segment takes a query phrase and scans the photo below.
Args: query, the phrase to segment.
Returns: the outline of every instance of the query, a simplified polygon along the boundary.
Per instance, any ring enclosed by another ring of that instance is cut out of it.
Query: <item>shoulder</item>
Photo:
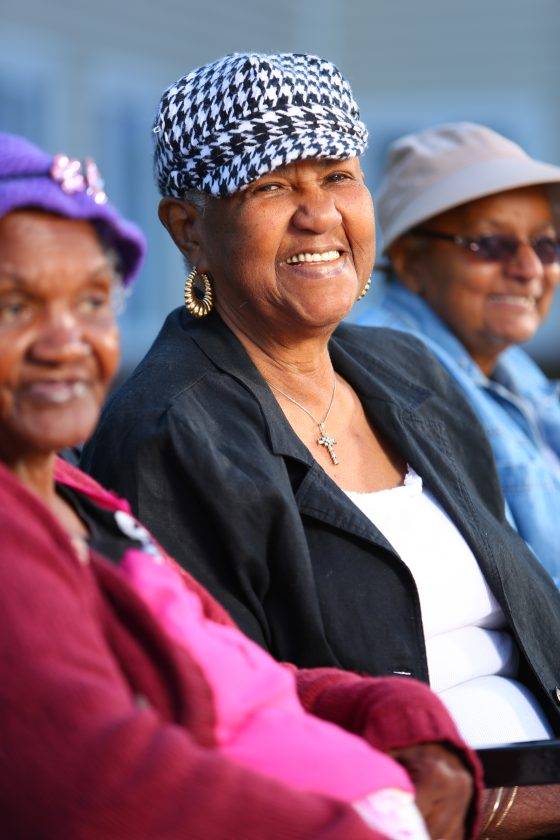
[[[342,324],[336,331],[333,337],[347,353],[357,360],[361,360],[378,371],[381,367],[389,377],[393,377],[396,382],[403,379],[409,384],[435,391],[447,393],[449,387],[456,389],[449,374],[423,340],[408,332],[386,327],[368,326],[349,324]]]
[[[202,377],[214,370],[214,365],[194,339],[197,325],[183,316],[181,309],[176,309],[168,315],[159,333],[145,356],[122,387],[116,392],[119,398],[119,402],[123,402],[129,395],[136,399],[140,394],[149,392],[150,400],[168,400],[181,391],[187,389]],[[211,331],[212,325],[204,326]]]
[[[211,465],[225,469],[230,461],[236,463],[243,452],[245,461],[263,463],[269,450],[267,424],[259,400],[256,396],[246,353],[221,324],[183,325],[180,313],[173,312],[146,357],[131,376],[111,397],[103,410],[97,430],[84,449],[81,462],[86,470],[91,471],[109,487],[116,487],[134,504],[138,474],[160,473],[164,465],[178,467],[180,462],[200,465],[205,458],[203,473],[208,474]]]
[[[548,379],[546,375],[528,353],[520,347],[511,347],[503,353],[500,359],[500,364],[506,371],[509,377],[515,385],[518,391],[527,395],[537,397],[552,394],[556,395],[557,390],[555,383]]]
[[[122,510],[129,511],[130,507],[127,501],[120,498],[110,491],[106,489],[93,478],[77,467],[58,457],[55,466],[55,478],[58,483],[72,488],[85,495],[100,505],[111,510]]]
[[[146,355],[126,381],[111,395],[104,408],[95,438],[117,438],[122,442],[139,433],[142,438],[151,429],[160,428],[166,417],[175,410],[186,417],[182,407],[188,404],[189,416],[203,415],[226,392],[232,390],[243,396],[243,391],[233,378],[216,363],[211,353],[205,352],[205,341],[211,345],[217,328],[215,323],[196,324],[178,308],[168,316],[160,332]]]
[[[412,351],[413,352],[419,348],[425,348],[424,344],[410,333],[384,326],[370,325],[360,325],[348,323],[342,323],[335,332],[335,337],[349,346],[376,348],[380,349],[387,345],[396,348],[402,348],[402,352]]]
[[[50,575],[61,575],[75,584],[79,579],[78,568],[66,534],[58,521],[44,503],[0,462],[0,531],[2,538],[0,549],[0,575],[5,575],[2,579],[2,591],[5,596],[7,584],[6,575],[10,586],[18,587],[18,582],[42,568]]]

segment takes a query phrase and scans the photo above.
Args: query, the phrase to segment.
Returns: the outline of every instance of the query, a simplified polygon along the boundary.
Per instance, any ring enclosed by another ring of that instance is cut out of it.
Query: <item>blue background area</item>
[[[317,52],[335,61],[352,83],[371,134],[371,144],[363,164],[374,195],[386,147],[397,135],[442,121],[464,119],[484,122],[522,144],[532,155],[560,165],[559,51],[560,4],[555,0],[472,0],[467,4],[428,0],[278,0],[269,4],[255,0],[195,2],[191,0],[98,0],[94,3],[83,0],[0,0],[0,129],[25,134],[53,152],[95,156],[104,177],[110,198],[147,233],[150,249],[148,261],[122,319],[124,369],[131,369],[149,345],[167,311],[182,301],[183,266],[156,216],[157,195],[152,183],[150,126],[161,91],[190,68],[229,52],[249,49]],[[560,298],[530,350],[545,368],[557,374],[560,368]],[[372,306],[380,280],[375,281],[373,293],[358,306]]]

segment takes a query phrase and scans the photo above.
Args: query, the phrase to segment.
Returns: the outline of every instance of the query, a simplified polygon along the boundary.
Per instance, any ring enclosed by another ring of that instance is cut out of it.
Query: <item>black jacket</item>
[[[385,538],[328,477],[290,427],[271,392],[239,342],[216,314],[196,323],[181,309],[171,313],[150,351],[129,380],[108,402],[96,434],[84,450],[83,467],[129,500],[135,512],[164,546],[224,604],[243,630],[277,657],[304,666],[332,666],[373,674],[407,674],[429,681],[418,596],[412,575]],[[372,423],[393,443],[444,507],[469,544],[509,622],[525,658],[525,680],[539,696],[556,730],[560,732],[559,686],[560,682],[560,594],[526,545],[507,524],[490,447],[476,418],[444,370],[416,338],[391,330],[342,325],[329,344],[334,367],[355,388]]]

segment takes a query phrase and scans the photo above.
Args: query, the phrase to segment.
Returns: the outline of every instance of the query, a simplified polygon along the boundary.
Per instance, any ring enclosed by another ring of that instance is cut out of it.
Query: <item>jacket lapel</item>
[[[391,360],[374,357],[358,339],[347,340],[343,329],[333,335],[329,347],[335,370],[348,381],[360,398],[371,424],[385,436],[422,478],[466,539],[498,598],[503,591],[496,565],[488,559],[493,553],[481,550],[480,528],[475,527],[481,506],[475,504],[462,475],[463,470],[455,460],[453,448],[444,423],[438,421],[431,408],[432,392],[400,370]],[[260,406],[267,429],[270,446],[275,455],[295,460],[302,466],[304,477],[295,492],[295,499],[301,513],[381,547],[397,562],[402,562],[386,538],[326,474],[291,428],[269,387],[239,341],[215,313],[202,323],[188,323],[189,335],[215,366],[238,380],[253,396]]]

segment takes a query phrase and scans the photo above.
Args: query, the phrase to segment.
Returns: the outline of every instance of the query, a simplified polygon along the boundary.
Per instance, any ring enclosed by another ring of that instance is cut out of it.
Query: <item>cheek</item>
[[[452,330],[457,335],[464,336],[479,326],[482,319],[484,297],[479,289],[464,281],[450,280],[451,274],[444,274],[427,285],[424,296],[430,306]]]
[[[25,356],[26,345],[18,339],[18,335],[0,335],[0,416],[5,417],[13,411],[14,393],[16,387],[16,383],[23,360]]]
[[[364,262],[373,265],[375,257],[375,220],[372,202],[369,193],[359,201],[354,202],[349,209],[348,213],[344,213],[345,224],[347,235],[354,253]]]
[[[548,287],[544,292],[538,304],[538,314],[541,321],[546,318],[550,310],[554,297],[555,287]]]
[[[210,272],[214,274],[214,279],[221,283],[222,294],[226,291],[242,295],[257,294],[258,287],[267,286],[274,283],[277,258],[285,229],[279,221],[279,213],[274,213],[268,208],[264,208],[262,212],[249,214],[241,213],[227,229],[221,231],[220,237],[212,244],[211,263],[218,268]]]
[[[116,372],[120,361],[120,345],[118,329],[115,322],[112,320],[107,325],[93,333],[90,337],[90,342],[99,361],[101,383],[105,386],[109,384]]]
[[[474,265],[466,268],[462,266],[458,269],[451,268],[444,274],[440,278],[439,284],[440,292],[447,303],[448,308],[453,312],[456,320],[471,320],[482,313],[487,297],[496,283],[499,279],[493,266]]]

